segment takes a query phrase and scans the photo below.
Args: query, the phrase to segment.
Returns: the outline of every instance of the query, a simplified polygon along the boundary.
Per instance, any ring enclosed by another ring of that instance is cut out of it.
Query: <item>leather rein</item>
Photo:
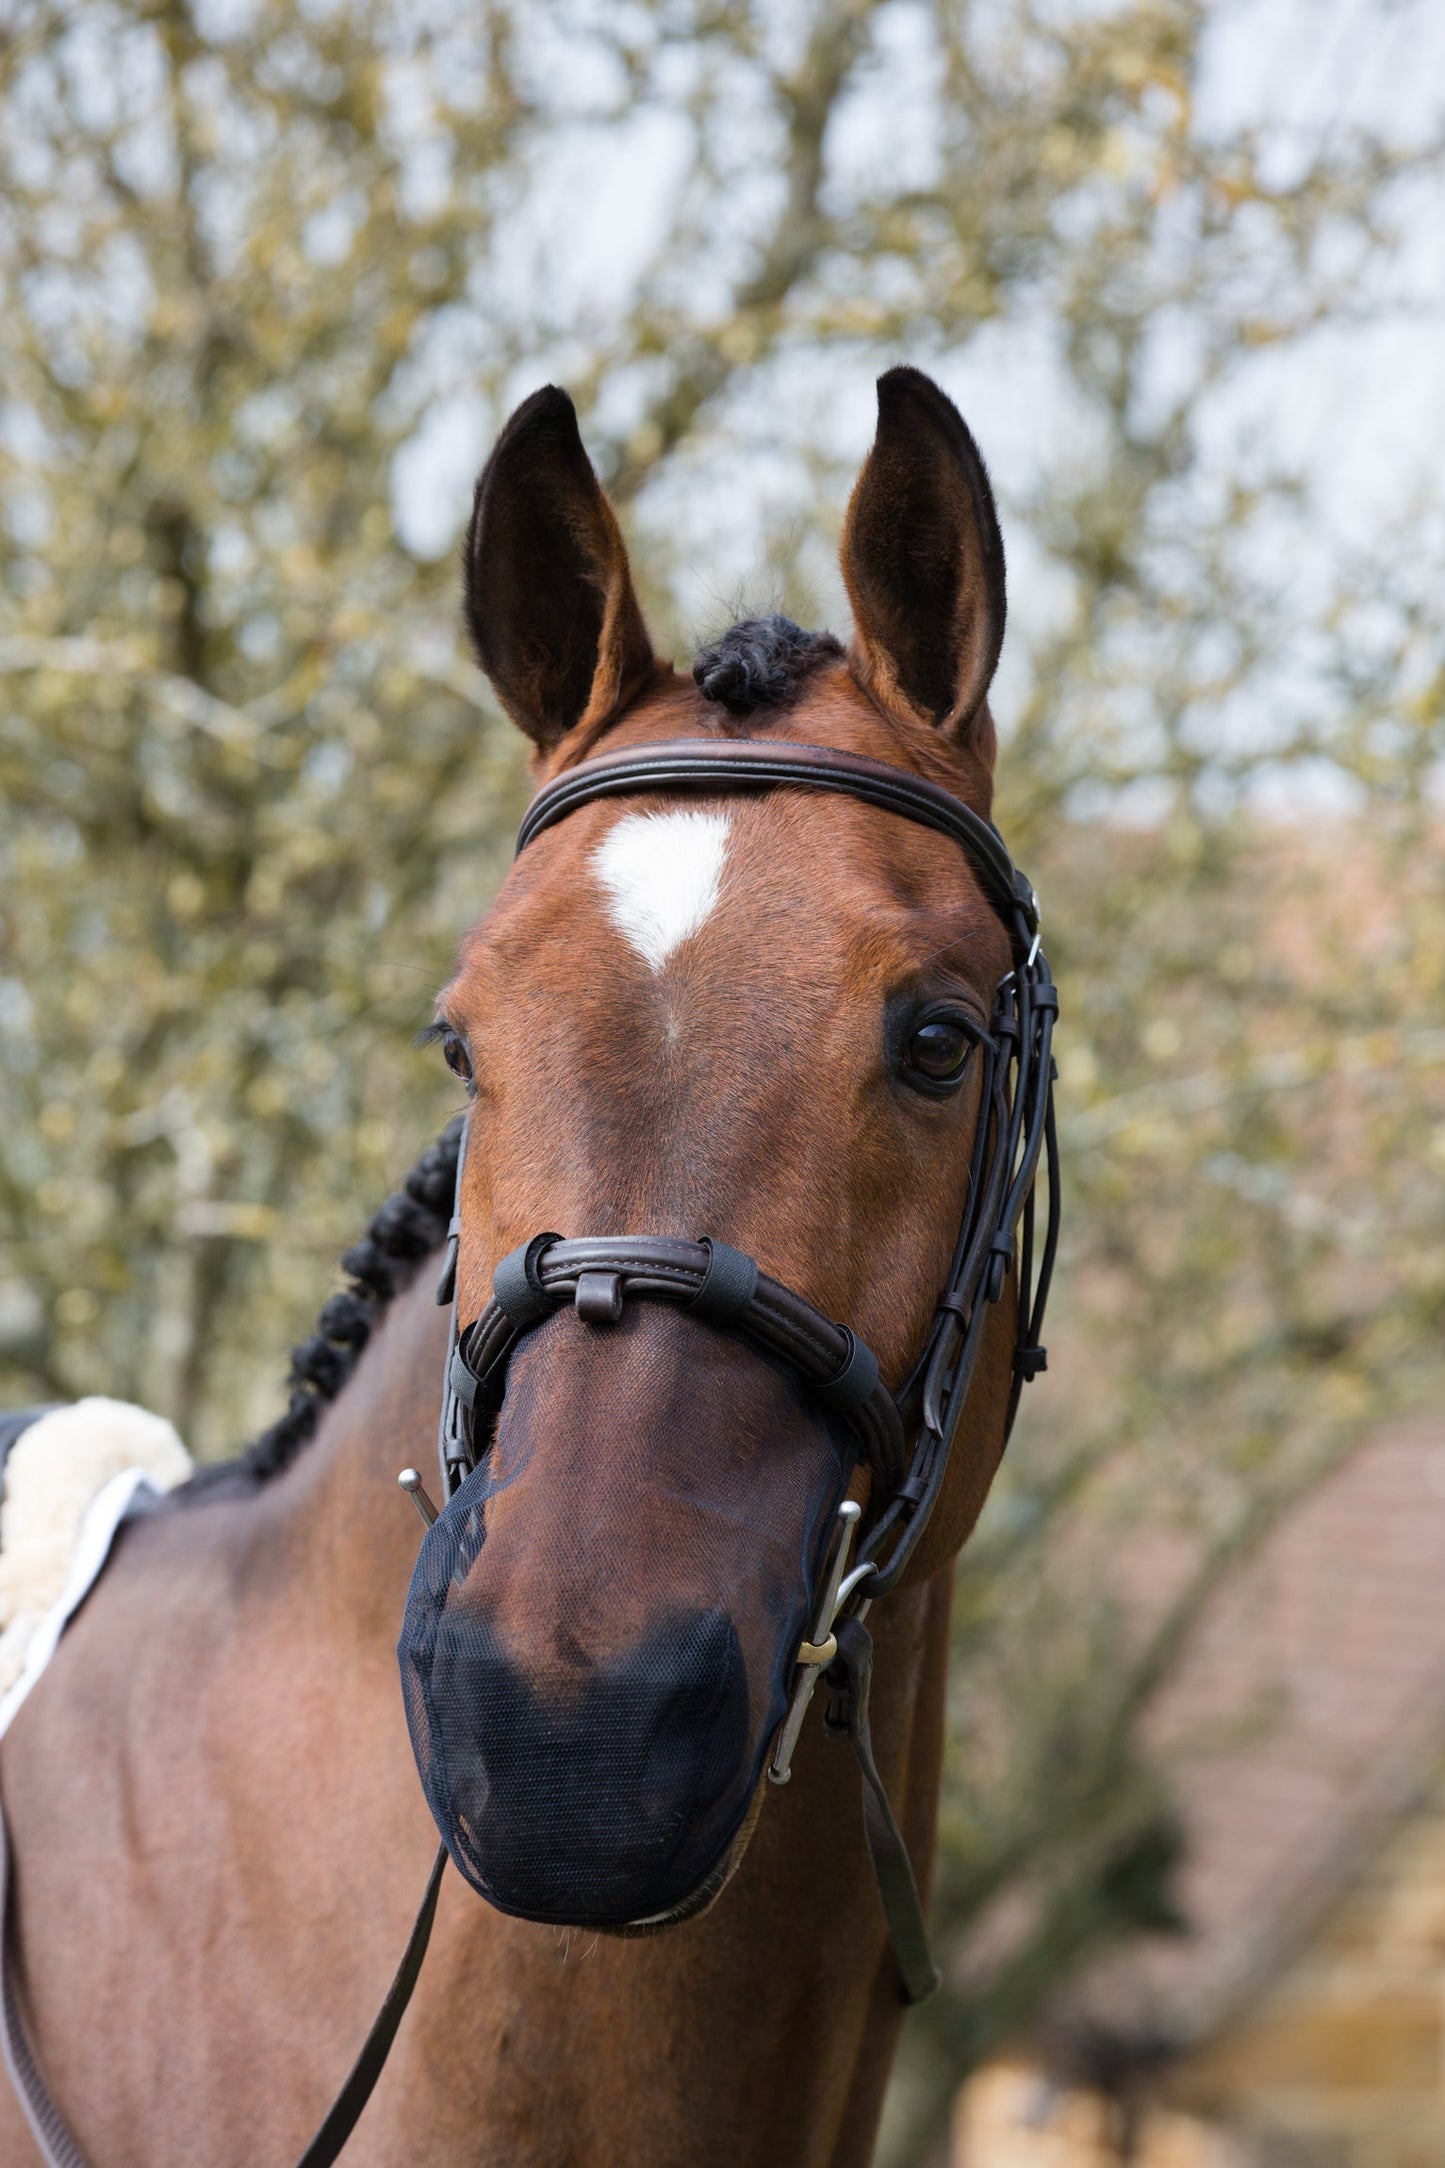
[[[867,1713],[873,1649],[864,1621],[871,1604],[897,1586],[940,1494],[990,1312],[1016,1267],[1018,1320],[1004,1442],[1011,1431],[1022,1385],[1046,1365],[1041,1333],[1061,1218],[1050,1045],[1059,1001],[1040,941],[1038,899],[991,824],[939,784],[871,758],[796,742],[680,740],[596,758],[566,771],[537,793],[519,829],[517,854],[576,809],[600,799],[650,792],[739,792],[791,788],[843,794],[950,836],[962,847],[1010,937],[1014,965],[997,987],[989,1030],[976,1035],[984,1070],[965,1206],[946,1277],[920,1355],[895,1396],[882,1380],[876,1357],[854,1333],[760,1270],[753,1259],[712,1238],[534,1236],[498,1264],[490,1304],[463,1330],[457,1317],[456,1270],[467,1125],[458,1140],[456,1196],[437,1301],[452,1308],[438,1452],[444,1496],[449,1498],[486,1452],[511,1353],[523,1335],[567,1303],[595,1327],[617,1322],[628,1299],[669,1301],[790,1361],[819,1405],[853,1429],[882,1504],[850,1568],[849,1551],[861,1509],[846,1501],[812,1629],[798,1652],[793,1695],[768,1767],[771,1781],[786,1784],[801,1723],[820,1675],[828,1681],[827,1731],[852,1743],[861,1772],[865,1830],[905,2000],[919,2002],[938,1984],[910,1862],[873,1758]],[[422,1966],[447,1855],[440,1848],[402,1962],[352,2071],[297,2168],[332,2168],[375,2087]],[[41,2077],[25,2033],[6,1950],[9,1941],[8,1846],[0,1813],[0,2047],[45,2168],[88,2168]],[[1036,1224],[1035,1184],[1041,1158],[1048,1161],[1048,1201],[1041,1239]],[[435,1515],[413,1470],[403,1478],[427,1521]]]

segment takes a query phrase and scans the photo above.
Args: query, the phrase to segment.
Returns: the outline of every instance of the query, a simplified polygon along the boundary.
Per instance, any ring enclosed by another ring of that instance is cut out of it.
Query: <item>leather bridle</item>
[[[851,1426],[874,1478],[874,1514],[851,1569],[847,1552],[861,1513],[847,1500],[811,1633],[798,1650],[794,1692],[768,1771],[775,1784],[788,1782],[792,1752],[818,1676],[828,1679],[827,1730],[852,1742],[861,1769],[866,1834],[906,2000],[919,2001],[938,1984],[908,1856],[873,1758],[868,1721],[872,1650],[864,1619],[872,1603],[896,1588],[935,1508],[977,1363],[987,1316],[1017,1265],[1017,1327],[1004,1441],[1011,1430],[1022,1385],[1046,1365],[1040,1336],[1057,1243],[1060,1201],[1050,1051],[1058,997],[1040,942],[1037,898],[992,825],[940,785],[873,759],[797,742],[683,740],[595,758],[570,769],[539,791],[520,826],[517,852],[585,804],[642,793],[742,792],[791,788],[842,794],[936,830],[961,844],[1010,937],[1014,962],[997,989],[989,1029],[976,1035],[983,1071],[965,1206],[947,1275],[918,1358],[895,1396],[882,1381],[876,1357],[854,1333],[760,1271],[753,1259],[712,1238],[535,1236],[501,1260],[487,1308],[463,1330],[457,1317],[456,1272],[467,1132],[458,1147],[456,1196],[438,1299],[452,1308],[439,1444],[444,1495],[450,1497],[486,1452],[511,1353],[524,1335],[568,1303],[594,1327],[616,1322],[628,1300],[668,1301],[789,1361],[822,1408]],[[298,2166],[328,2168],[339,2157],[376,2083],[422,1966],[447,1853],[439,1850],[402,1962],[350,2076]],[[29,2051],[0,1932],[0,2045],[46,2168],[87,2168]],[[1048,1204],[1041,1242],[1036,1235],[1035,1186],[1041,1157],[1048,1160]],[[0,1816],[0,1916],[8,1861]]]
[[[924,1346],[896,1397],[882,1382],[876,1357],[856,1335],[759,1270],[753,1260],[711,1238],[535,1236],[501,1260],[490,1304],[464,1332],[457,1323],[455,1289],[465,1137],[459,1158],[457,1199],[438,1299],[453,1306],[440,1435],[441,1481],[449,1497],[483,1452],[511,1353],[521,1336],[569,1302],[594,1326],[616,1321],[629,1298],[672,1301],[706,1321],[741,1331],[794,1364],[817,1401],[852,1424],[882,1502],[851,1577],[871,1602],[896,1587],[937,1500],[978,1358],[987,1311],[1000,1297],[1018,1250],[1018,1320],[1005,1436],[1011,1431],[1022,1384],[1046,1365],[1040,1338],[1060,1223],[1050,1044],[1059,1002],[1040,940],[1038,899],[991,824],[939,784],[867,757],[795,742],[681,740],[593,759],[566,771],[539,792],[520,825],[517,855],[576,809],[599,800],[642,793],[723,792],[796,788],[846,795],[944,833],[963,846],[1010,938],[1015,962],[996,991],[990,1029],[976,1035],[984,1073],[963,1218]],[[1042,1244],[1036,1246],[1035,1185],[1041,1155],[1049,1161],[1048,1209]]]
[[[872,1603],[896,1588],[937,1503],[978,1359],[987,1315],[1018,1265],[1017,1324],[1005,1438],[1011,1430],[1022,1385],[1046,1365],[1040,1336],[1060,1225],[1051,1043],[1058,996],[1040,943],[1038,899],[991,825],[939,784],[870,758],[796,742],[683,740],[597,758],[567,770],[538,793],[520,826],[518,854],[575,810],[600,800],[639,794],[801,789],[843,794],[934,829],[961,844],[1010,937],[1015,961],[996,991],[989,1030],[975,1034],[983,1071],[963,1218],[923,1347],[896,1397],[883,1382],[876,1356],[857,1335],[760,1270],[754,1259],[710,1237],[535,1235],[505,1256],[495,1270],[491,1302],[465,1330],[459,1324],[455,1280],[467,1135],[459,1150],[456,1201],[438,1299],[452,1310],[439,1445],[443,1494],[450,1498],[487,1451],[512,1352],[526,1334],[568,1304],[594,1328],[615,1324],[629,1300],[667,1301],[790,1362],[816,1403],[851,1427],[873,1475],[874,1514],[851,1570],[845,1570],[859,1508],[845,1505],[822,1603],[798,1654],[793,1694],[768,1774],[786,1784],[804,1715],[820,1673],[830,1683],[827,1729],[852,1741],[860,1764],[868,1842],[907,2001],[921,2001],[937,1983],[910,1862],[873,1759],[867,1712],[873,1646],[862,1621]],[[1048,1157],[1048,1207],[1041,1246],[1036,1244],[1035,1186],[1040,1157]]]

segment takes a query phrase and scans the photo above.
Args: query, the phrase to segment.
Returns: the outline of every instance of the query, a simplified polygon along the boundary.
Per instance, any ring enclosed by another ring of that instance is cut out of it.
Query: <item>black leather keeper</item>
[[[622,1275],[616,1272],[584,1271],[578,1277],[575,1296],[575,1310],[583,1321],[594,1326],[604,1326],[616,1323],[622,1317],[624,1304]]]
[[[830,1412],[846,1414],[862,1406],[872,1395],[879,1381],[879,1365],[871,1349],[845,1326],[843,1330],[849,1344],[847,1357],[841,1369],[832,1379],[810,1382],[810,1389],[815,1399]]]
[[[449,1368],[449,1380],[453,1393],[470,1412],[475,1405],[479,1381],[468,1365],[459,1347],[452,1356]]]
[[[524,1331],[558,1308],[558,1303],[543,1287],[537,1272],[538,1263],[543,1252],[560,1238],[555,1232],[543,1232],[504,1256],[495,1268],[493,1280],[493,1299],[517,1332]]]
[[[701,1237],[701,1245],[708,1253],[708,1266],[699,1290],[688,1306],[693,1313],[714,1324],[730,1325],[743,1323],[755,1297],[759,1275],[756,1263],[751,1257],[711,1238]]]
[[[1006,1276],[1014,1261],[1014,1239],[1011,1230],[1000,1230],[994,1237],[990,1246],[988,1275],[985,1285],[986,1298],[991,1304],[1000,1301]]]
[[[444,1263],[436,1291],[436,1304],[444,1308],[454,1301],[459,1250],[460,1228],[460,1217],[454,1213],[449,1226]]]

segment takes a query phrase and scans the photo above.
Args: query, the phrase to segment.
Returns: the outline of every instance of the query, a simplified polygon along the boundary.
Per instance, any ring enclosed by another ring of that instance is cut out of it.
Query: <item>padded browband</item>
[[[817,1404],[853,1425],[867,1461],[890,1487],[902,1474],[905,1442],[901,1416],[871,1350],[846,1327],[835,1323],[794,1292],[761,1272],[752,1258],[717,1241],[650,1236],[562,1238],[544,1232],[505,1256],[495,1269],[492,1301],[463,1337],[452,1363],[451,1386],[469,1410],[505,1377],[506,1361],[518,1339],[549,1315],[571,1303],[586,1323],[605,1327],[620,1319],[625,1298],[673,1302],[709,1323],[739,1330],[795,1367]]]
[[[599,798],[643,790],[692,789],[712,783],[722,789],[794,787],[834,792],[856,798],[952,837],[966,850],[1010,933],[1026,947],[1039,926],[1037,899],[1029,881],[1016,869],[997,831],[955,795],[931,781],[867,757],[795,741],[721,740],[713,744],[681,739],[579,763],[542,788],[526,812],[518,834],[517,852],[580,806]]]

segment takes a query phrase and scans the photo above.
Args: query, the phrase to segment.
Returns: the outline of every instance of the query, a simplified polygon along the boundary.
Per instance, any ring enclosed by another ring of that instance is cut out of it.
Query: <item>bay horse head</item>
[[[1051,994],[1031,899],[989,824],[996,739],[987,701],[1006,618],[1003,545],[983,459],[951,401],[914,369],[881,378],[877,435],[846,512],[841,559],[856,626],[850,647],[774,618],[733,627],[684,675],[654,657],[618,528],[562,391],[538,391],[509,420],[478,483],[465,554],[465,614],[482,668],[533,750],[539,792],[516,863],[438,1000],[436,1035],[471,1099],[448,1284],[456,1320],[443,1444],[450,1498],[417,1564],[401,1649],[412,1734],[429,1799],[458,1867],[504,1911],[628,1932],[684,1919],[714,1897],[741,1856],[765,1792],[820,1671],[863,1698],[861,1611],[883,1591],[944,1568],[973,1526],[1001,1455],[1020,1373],[1037,1366],[1037,1312],[1014,1252],[1047,1119]],[[842,1579],[854,1522],[862,1560]]]

